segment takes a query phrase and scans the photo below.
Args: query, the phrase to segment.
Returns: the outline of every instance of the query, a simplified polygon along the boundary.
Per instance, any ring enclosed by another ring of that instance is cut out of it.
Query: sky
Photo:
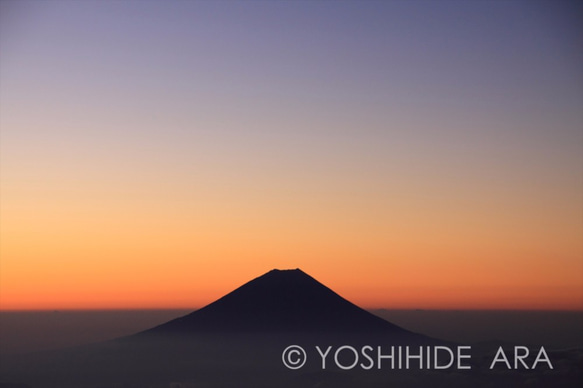
[[[583,309],[583,7],[576,2],[558,1],[62,1],[1,1],[0,11],[0,310],[200,307],[273,268],[300,268],[343,296],[364,307],[427,309]]]

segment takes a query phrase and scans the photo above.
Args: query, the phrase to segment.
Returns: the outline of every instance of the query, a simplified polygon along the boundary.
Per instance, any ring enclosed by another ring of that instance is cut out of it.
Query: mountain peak
[[[308,275],[300,269],[298,268],[294,268],[296,269],[273,269],[269,271],[263,275],[261,276],[266,276],[268,275],[272,276],[279,275]]]
[[[404,330],[364,310],[348,301],[298,268],[294,269],[274,269],[250,281],[214,302],[190,314],[149,330],[156,333],[171,332],[254,332],[347,331],[385,331]]]
[[[259,277],[266,276],[310,276],[307,274],[299,268],[294,268],[296,269],[272,269]]]

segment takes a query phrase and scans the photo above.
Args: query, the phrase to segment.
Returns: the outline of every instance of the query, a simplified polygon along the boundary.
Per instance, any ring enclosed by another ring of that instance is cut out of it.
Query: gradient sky
[[[0,145],[1,171],[0,309],[201,307],[271,268],[300,268],[350,300],[365,307],[424,308],[583,309],[583,7],[576,2],[534,1],[254,1],[4,1],[0,1]]]

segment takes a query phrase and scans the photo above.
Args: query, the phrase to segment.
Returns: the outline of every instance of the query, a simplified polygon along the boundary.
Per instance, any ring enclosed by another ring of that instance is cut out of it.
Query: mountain
[[[397,335],[412,335],[412,333],[388,322],[364,310],[343,298],[330,289],[299,269],[289,270],[273,270],[252,280],[216,301],[197,311],[146,331],[149,334],[176,333],[227,332],[369,332],[389,333]]]
[[[490,371],[489,366],[493,356],[476,354],[471,360],[472,370],[415,368],[400,368],[397,359],[402,359],[400,347],[411,347],[413,354],[420,353],[423,345],[423,357],[429,357],[429,348],[436,345],[452,347],[456,345],[411,332],[367,312],[343,298],[299,269],[291,270],[273,270],[247,283],[207,306],[185,316],[128,337],[79,347],[4,358],[0,360],[0,388],[26,385],[37,388],[203,387],[242,388],[275,387],[285,388],[324,387],[345,388],[357,386],[364,387],[467,387],[511,386],[516,387],[580,387],[580,351],[574,351],[552,354],[553,359],[562,368],[514,371]],[[412,356],[414,366],[420,356]]]

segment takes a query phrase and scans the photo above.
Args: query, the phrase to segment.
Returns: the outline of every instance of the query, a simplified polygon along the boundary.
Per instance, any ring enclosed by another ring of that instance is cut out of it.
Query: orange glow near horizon
[[[568,257],[567,240],[560,240],[560,250],[536,243],[524,252],[505,244],[488,250],[484,243],[467,241],[457,246],[443,237],[423,245],[401,236],[386,246],[379,241],[384,236],[342,234],[338,228],[329,236],[318,232],[319,244],[307,235],[295,235],[293,241],[279,233],[254,233],[248,229],[237,234],[230,231],[230,245],[222,244],[220,234],[212,236],[212,230],[193,232],[190,236],[180,229],[173,235],[168,231],[158,239],[151,237],[141,241],[136,231],[128,232],[127,226],[110,228],[99,237],[82,230],[58,230],[66,224],[62,223],[51,229],[51,237],[44,240],[29,231],[27,239],[13,235],[3,245],[3,257],[11,257],[15,260],[3,260],[0,302],[1,310],[45,309],[174,308],[202,307],[272,268],[300,268],[349,300],[363,307],[410,309],[523,309],[583,310],[579,272],[558,265],[548,266],[545,258],[549,255]],[[480,247],[481,255],[473,254],[473,261],[466,260],[472,253],[472,246]],[[67,243],[56,244],[58,235],[67,236]],[[359,257],[368,258],[356,266],[352,262]],[[193,245],[197,234],[203,242]],[[83,233],[92,238],[87,241],[83,240]],[[36,246],[28,244],[34,238]],[[237,260],[224,259],[237,256]]]
[[[380,198],[364,203],[348,197],[327,201],[317,193],[304,197],[298,205],[279,203],[277,193],[270,199],[241,191],[223,198],[225,205],[201,199],[205,206],[183,203],[178,207],[149,209],[147,200],[138,204],[130,198],[110,202],[108,193],[98,190],[81,201],[74,197],[83,191],[54,195],[47,191],[40,202],[30,195],[32,188],[15,184],[3,194],[0,288],[0,309],[190,308],[203,306],[273,268],[300,268],[349,300],[363,307],[410,309],[524,309],[583,310],[582,268],[578,218],[558,207],[529,212],[529,207],[516,207],[502,218],[490,208],[476,209],[458,205],[458,211],[414,198],[400,201],[402,208],[389,206]],[[536,220],[543,216],[549,224],[561,222],[562,230],[554,230]]]
[[[499,220],[486,209],[463,214],[463,207],[455,214],[449,209],[428,211],[428,205],[411,199],[406,210],[388,207],[381,201],[360,205],[345,199],[344,212],[337,212],[338,202],[321,202],[319,198],[304,198],[305,208],[237,201],[236,195],[230,198],[230,207],[208,204],[206,209],[187,205],[175,210],[148,209],[147,213],[129,199],[122,203],[104,203],[97,194],[89,203],[70,198],[66,200],[43,196],[45,203],[28,200],[26,195],[3,195],[2,257],[0,279],[0,309],[182,308],[203,306],[273,268],[300,268],[346,298],[364,307],[411,309],[583,309],[583,292],[581,282],[580,238],[566,228],[556,231],[542,227],[533,221],[541,214],[515,210],[513,216]],[[573,223],[569,230],[578,231],[577,217],[548,212],[547,221],[559,217]],[[426,206],[419,215],[410,211],[421,205]]]

